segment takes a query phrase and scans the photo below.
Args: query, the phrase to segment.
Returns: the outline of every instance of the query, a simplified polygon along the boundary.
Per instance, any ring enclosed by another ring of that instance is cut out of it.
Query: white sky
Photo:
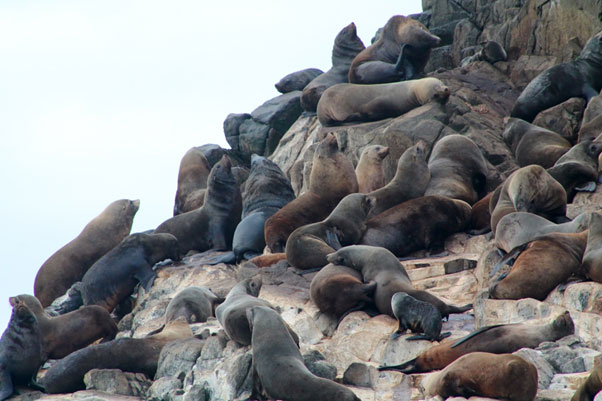
[[[131,232],[152,229],[171,216],[180,159],[189,148],[213,142],[227,148],[221,123],[229,113],[249,112],[278,93],[273,85],[287,73],[311,67],[329,70],[333,38],[346,25],[355,21],[360,38],[368,45],[373,35],[392,15],[421,12],[421,0],[387,1],[209,1],[99,1],[28,1],[0,2],[0,181],[2,188],[0,215],[3,225],[0,241],[3,278],[0,282],[0,330],[5,328],[11,315],[7,297],[23,293],[33,294],[33,281],[38,268],[54,252],[78,235],[82,228],[111,202],[123,198],[142,200]]]

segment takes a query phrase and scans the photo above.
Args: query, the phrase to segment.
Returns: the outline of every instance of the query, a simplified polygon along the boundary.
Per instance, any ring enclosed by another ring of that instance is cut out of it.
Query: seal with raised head
[[[295,91],[301,91],[314,79],[324,73],[322,70],[315,68],[308,68],[288,74],[277,82],[275,85],[276,88],[279,92],[284,94]]]
[[[415,289],[405,269],[394,254],[384,248],[364,245],[352,245],[340,249],[336,252],[326,256],[329,263],[350,267],[362,273],[363,281],[369,283],[374,281],[377,285],[374,297],[374,301],[379,311],[390,316],[394,316],[391,304],[391,299],[396,292],[404,292],[419,300],[433,304],[439,311],[444,318],[453,313],[462,313],[472,308],[472,304],[460,307],[449,305],[427,291]]]
[[[292,336],[289,329],[277,312],[266,306],[255,306],[248,309],[246,316],[252,331],[253,368],[258,382],[254,382],[255,395],[257,396],[263,393],[270,399],[285,399],[291,401],[359,401],[358,397],[349,389],[344,386],[333,381],[316,376],[309,371],[305,365],[299,349]]]
[[[241,218],[242,201],[238,183],[232,172],[232,162],[225,154],[218,163],[212,167],[208,180],[208,186],[203,207],[175,216],[163,222],[155,229],[155,233],[169,233],[175,236],[178,240],[180,248],[180,252],[184,255],[192,250],[200,252],[208,250],[227,250],[231,249],[234,231]]]
[[[595,282],[602,283],[602,216],[598,213],[592,213],[589,222],[589,229],[587,239],[587,246],[586,246],[582,261],[584,271],[586,276]]]
[[[594,367],[590,374],[583,384],[581,384],[572,397],[570,401],[593,401],[595,397],[602,389],[602,364],[597,365],[599,366]]]
[[[73,283],[80,281],[87,270],[101,257],[120,243],[130,232],[134,216],[140,205],[140,200],[131,200],[123,199],[111,203],[103,212],[88,223],[77,237],[57,251],[41,266],[36,276],[34,284],[34,294],[40,301],[43,307],[47,307],[58,297],[63,295]]]
[[[452,334],[448,332],[441,334],[442,324],[442,317],[440,312],[432,303],[421,301],[404,292],[396,292],[391,299],[391,306],[394,316],[399,322],[398,329],[392,334],[391,338],[394,339],[405,333],[408,329],[416,333],[424,333],[421,335],[410,336],[407,340],[412,340],[425,339],[431,341],[439,341]]]
[[[413,109],[431,102],[445,102],[449,98],[450,90],[437,78],[429,77],[400,82],[366,85],[342,83],[333,86],[325,90],[317,106],[317,116],[323,127],[351,124],[374,121],[397,117],[406,113]]]
[[[411,80],[421,74],[430,56],[431,48],[437,47],[441,41],[439,37],[430,33],[423,24],[411,18],[400,15],[396,15],[390,18],[383,28],[377,40],[357,55],[352,62],[349,72],[349,83],[372,84],[392,82],[403,80]]]
[[[472,205],[485,195],[487,172],[487,166],[481,151],[471,139],[462,135],[455,134],[446,136],[438,141],[433,148],[428,162],[428,166],[431,176],[425,195],[436,195],[445,196],[449,198],[462,200]]]
[[[475,352],[463,356],[448,366],[443,370],[430,375],[424,380],[425,395],[440,396],[444,399],[455,396],[466,397],[476,396],[513,401],[534,401],[538,387],[538,375],[537,368],[531,363],[516,355],[508,354],[495,354],[484,352]]]
[[[544,71],[532,80],[522,92],[516,101],[511,112],[511,116],[520,118],[531,123],[539,112],[559,104],[573,97],[580,97],[588,101],[593,97],[597,96],[602,88],[602,30],[588,40],[580,54],[575,60],[556,65]]]
[[[445,339],[439,344],[424,351],[415,358],[399,365],[381,366],[378,370],[397,370],[407,374],[428,372],[442,369],[463,355],[473,352],[487,352],[499,354],[514,352],[521,348],[535,348],[543,341],[555,341],[561,338],[574,333],[574,323],[568,311],[555,318],[552,322],[544,324],[524,324],[526,323],[487,326],[479,329],[461,339]]]
[[[193,147],[187,151],[181,160],[178,174],[177,187],[173,212],[173,216],[200,208],[203,204],[206,192],[207,182],[211,169],[209,162],[202,151],[198,147]]]
[[[389,154],[389,148],[381,145],[369,145],[362,152],[355,170],[356,175],[358,182],[358,192],[363,193],[368,193],[385,186],[386,182],[385,176],[382,163],[384,158]]]
[[[373,204],[370,195],[354,193],[343,198],[328,217],[323,221],[306,225],[298,228],[289,236],[285,249],[288,263],[294,267],[303,270],[321,268],[327,264],[326,255],[334,252],[344,246],[356,244],[360,239],[366,227],[365,222]]]

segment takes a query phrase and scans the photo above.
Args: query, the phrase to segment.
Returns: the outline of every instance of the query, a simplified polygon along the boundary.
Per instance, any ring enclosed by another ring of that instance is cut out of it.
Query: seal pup
[[[597,365],[591,372],[587,379],[579,387],[573,395],[570,401],[593,401],[595,397],[602,389],[602,365]]]
[[[406,113],[413,109],[431,102],[445,102],[449,98],[450,90],[437,78],[429,77],[400,82],[366,85],[342,83],[333,86],[325,90],[317,106],[317,112],[318,118],[323,127],[351,124],[374,121],[397,117]]]
[[[254,383],[255,394],[264,392],[269,399],[285,399],[289,401],[361,401],[350,389],[333,381],[316,376],[309,371],[305,365],[298,346],[291,335],[290,330],[276,311],[268,307],[262,306],[252,306],[246,313],[248,324],[252,330],[252,344],[254,379],[259,381]],[[259,392],[258,388],[264,390]]]
[[[73,283],[80,281],[87,270],[101,257],[120,243],[130,232],[134,216],[138,210],[140,204],[140,200],[132,200],[122,199],[111,203],[100,214],[87,224],[78,236],[57,251],[44,262],[37,273],[34,284],[34,294],[40,301],[43,307],[47,307],[58,297],[63,295]]]
[[[302,70],[296,71],[292,73],[288,74],[275,84],[275,87],[280,93],[284,94],[289,93],[295,91],[302,91],[305,87],[308,84],[314,79],[324,73],[322,70],[315,68],[308,68]]]
[[[496,325],[483,327],[460,339],[445,339],[439,344],[424,351],[415,358],[399,365],[385,366],[380,366],[378,370],[397,370],[407,374],[428,372],[442,369],[463,355],[473,352],[487,352],[499,354],[514,352],[521,348],[535,348],[543,341],[555,341],[568,335],[574,334],[574,323],[568,311],[555,318],[552,322],[544,324],[514,324]]]
[[[602,283],[602,216],[598,213],[592,213],[589,222],[589,229],[587,237],[587,243],[582,261],[582,265],[586,276],[595,282]]]
[[[441,334],[442,324],[442,316],[438,309],[431,303],[421,301],[411,296],[404,292],[396,292],[391,299],[391,306],[394,316],[399,322],[398,329],[392,334],[391,339],[395,339],[404,334],[408,329],[416,333],[424,333],[421,335],[410,336],[407,340],[412,340],[425,339],[431,341],[440,341],[452,334],[449,332]]]
[[[456,396],[467,397],[477,396],[514,401],[534,401],[538,387],[538,374],[536,366],[517,355],[507,354],[495,354],[484,352],[474,352],[463,356],[455,361],[440,372],[433,373],[426,378],[424,383],[425,395],[435,396],[439,395],[445,399]]]
[[[352,245],[340,249],[334,253],[327,255],[327,259],[329,263],[350,267],[360,272],[364,282],[369,283],[374,281],[377,285],[374,297],[374,302],[379,312],[394,317],[391,302],[393,295],[398,292],[404,292],[419,300],[433,304],[438,309],[442,316],[446,318],[453,313],[462,313],[472,308],[472,304],[460,307],[447,304],[435,296],[426,291],[415,289],[405,269],[394,254],[384,248],[364,245]]]
[[[602,87],[602,30],[588,40],[580,54],[575,60],[569,62],[556,65],[544,71],[532,80],[522,92],[516,101],[511,112],[511,117],[517,117],[531,123],[539,112],[561,103],[572,97],[583,97],[587,102],[592,98],[598,95]]]
[[[436,142],[429,157],[428,166],[431,176],[428,186],[423,195],[436,195],[445,196],[449,198],[462,200],[472,205],[485,195],[487,172],[487,166],[481,151],[471,139],[462,135],[455,134],[446,136]]]
[[[363,193],[368,193],[383,187],[385,186],[386,182],[385,176],[382,163],[384,158],[389,154],[389,148],[381,145],[371,145],[364,148],[362,152],[355,170],[356,175],[358,182],[358,192]]]
[[[182,256],[192,250],[200,252],[208,250],[231,250],[234,231],[241,218],[242,201],[238,183],[232,172],[232,162],[225,154],[221,159],[211,170],[208,180],[208,186],[203,207],[175,216],[163,222],[155,229],[155,233],[168,233],[174,235],[178,240]]]
[[[472,63],[479,61],[484,61],[488,62],[492,64],[499,61],[507,61],[507,54],[502,45],[495,41],[487,41],[483,43],[480,50],[471,56],[466,57],[462,59],[459,65],[461,67],[465,67]]]
[[[598,158],[602,151],[602,141],[595,141],[585,140],[571,148],[568,152],[558,159],[552,167],[547,169],[548,173],[553,177],[564,187],[567,194],[567,202],[572,202],[575,194],[579,191],[593,192],[596,188],[598,179]]]
[[[321,222],[309,224],[298,228],[292,232],[286,243],[285,251],[287,260],[290,265],[301,270],[319,269],[327,264],[326,255],[334,252],[344,246],[356,244],[360,239],[366,227],[365,223],[373,203],[369,195],[354,193],[343,198],[327,218]]]
[[[181,160],[178,174],[177,187],[174,204],[173,216],[200,208],[203,204],[206,192],[208,176],[211,170],[211,166],[204,154],[199,148],[193,147],[187,151]]]
[[[373,84],[393,82],[413,79],[421,74],[430,56],[431,48],[437,47],[441,41],[439,37],[430,33],[424,25],[414,19],[400,15],[395,15],[388,20],[376,41],[358,54],[353,60],[349,73],[349,82],[360,84]]]

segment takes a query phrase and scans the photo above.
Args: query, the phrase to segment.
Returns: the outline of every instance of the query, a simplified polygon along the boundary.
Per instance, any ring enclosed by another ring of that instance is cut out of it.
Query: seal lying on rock
[[[275,86],[278,91],[283,94],[295,91],[301,91],[314,79],[319,76],[323,74],[322,70],[315,68],[307,68],[307,69],[296,71],[287,75],[278,81]]]
[[[587,238],[587,245],[584,253],[582,262],[584,271],[586,276],[595,282],[602,283],[602,215],[597,213],[593,213],[590,218],[589,226],[589,230]]]

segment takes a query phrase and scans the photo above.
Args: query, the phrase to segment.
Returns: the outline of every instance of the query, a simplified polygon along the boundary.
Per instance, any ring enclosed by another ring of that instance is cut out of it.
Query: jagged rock
[[[335,380],[337,375],[337,370],[335,366],[327,362],[325,357],[317,350],[313,350],[303,355],[303,360],[305,365],[309,370],[312,373],[317,376],[331,380]]]
[[[545,357],[541,351],[534,350],[534,349],[523,348],[513,353],[534,364],[537,369],[538,375],[538,389],[547,389],[553,377],[556,372],[553,365]]]
[[[226,140],[231,147],[231,148],[236,150],[240,149],[239,142],[239,130],[242,123],[247,120],[251,118],[251,115],[247,113],[231,113],[225,118],[223,125],[223,129],[225,136]]]
[[[124,372],[118,369],[92,369],[85,374],[84,381],[87,390],[97,390],[112,394],[139,397],[144,397],[148,389],[152,383],[144,373],[136,373]]]
[[[556,57],[546,56],[521,55],[512,66],[510,76],[512,81],[517,88],[522,91],[535,77],[547,69],[559,63]]]
[[[584,111],[585,101],[580,98],[572,98],[562,103],[543,111],[538,114],[533,123],[534,124],[548,129],[561,135],[572,143],[576,143],[580,126]]]
[[[441,68],[448,70],[452,69],[456,67],[453,60],[453,50],[452,46],[448,44],[448,45],[435,48],[431,50],[431,54],[429,60],[424,69],[424,72],[427,73],[435,71]]]
[[[353,362],[347,369],[344,373],[343,378],[343,383],[348,384],[355,385],[361,387],[365,387],[374,388],[378,375],[378,371],[373,366],[369,366],[365,364],[361,363]]]
[[[147,399],[150,401],[181,401],[183,398],[184,392],[182,388],[182,380],[174,377],[161,377],[153,382],[147,392]]]
[[[185,375],[193,366],[201,353],[204,343],[203,341],[196,338],[187,339],[174,341],[164,346],[160,353],[157,371],[155,375],[155,380],[165,377],[172,376],[178,377],[182,373]]]
[[[556,289],[549,294],[545,301],[557,305],[562,305],[572,310],[594,313],[602,316],[602,284],[594,282],[578,282],[567,285],[563,290]]]
[[[589,375],[589,372],[579,372],[581,373],[563,374],[555,374],[548,388],[550,390],[567,390],[576,391],[579,386],[586,380]]]
[[[453,42],[453,47],[452,54],[454,65],[458,65],[464,56],[462,54],[462,49],[473,46],[478,45],[478,39],[482,31],[469,19],[467,18],[459,21],[455,27]]]

